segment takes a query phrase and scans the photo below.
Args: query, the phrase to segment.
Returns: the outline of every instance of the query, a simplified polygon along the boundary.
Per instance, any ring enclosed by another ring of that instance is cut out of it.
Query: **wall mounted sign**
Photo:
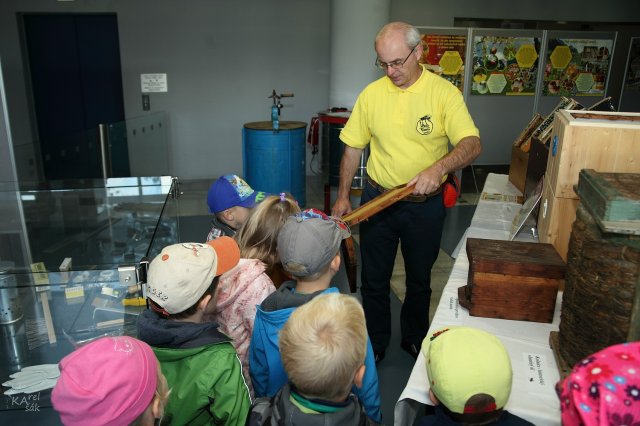
[[[464,66],[467,36],[461,35],[449,35],[423,34],[422,38],[424,46],[424,52],[421,61],[432,72],[448,80],[462,91],[464,82]]]
[[[166,92],[168,91],[167,80],[167,73],[157,73],[155,74],[141,74],[141,89],[142,93],[149,93]]]
[[[605,92],[605,86],[610,66],[611,54],[613,47],[613,39],[562,39],[554,38],[548,40],[546,63],[544,73],[544,84],[542,92],[544,96],[603,96]]]
[[[474,45],[473,54],[473,73],[471,93],[475,95],[534,95],[536,83],[539,58],[540,39],[533,37],[476,36],[473,41]]]

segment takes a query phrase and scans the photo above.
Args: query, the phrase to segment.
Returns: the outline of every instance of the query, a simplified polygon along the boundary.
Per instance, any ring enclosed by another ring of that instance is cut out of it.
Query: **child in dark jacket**
[[[187,424],[194,425],[217,424],[235,425],[244,423],[250,406],[250,399],[247,386],[243,379],[241,364],[229,337],[219,331],[217,322],[203,322],[203,317],[212,311],[215,305],[212,301],[219,275],[235,267],[239,260],[239,249],[234,240],[226,236],[215,239],[207,244],[191,243],[175,244],[164,248],[148,267],[147,292],[151,309],[144,312],[138,318],[138,337],[152,347],[161,365],[162,370],[172,390],[172,397],[164,412],[167,424]]]
[[[336,425],[354,426],[375,424],[366,415],[359,399],[350,392],[353,385],[361,388],[366,368],[364,364],[367,347],[367,333],[363,309],[357,300],[351,296],[332,293],[318,296],[296,309],[282,329],[279,342],[282,359],[289,381],[273,398],[259,398],[254,404],[247,422],[248,426],[287,425],[314,426]]]
[[[269,295],[257,309],[249,352],[250,373],[256,397],[264,396],[273,397],[287,381],[287,375],[283,367],[279,351],[278,334],[293,312],[299,307],[321,294],[338,293],[338,288],[331,287],[331,280],[340,268],[340,245],[342,240],[350,236],[349,228],[340,221],[314,209],[308,209],[289,217],[280,232],[278,238],[277,250],[284,269],[294,277],[295,281],[287,281],[275,292]],[[361,400],[369,417],[376,422],[381,422],[380,401],[377,372],[372,348],[368,339],[365,361],[366,370],[361,388],[354,387],[354,392]]]

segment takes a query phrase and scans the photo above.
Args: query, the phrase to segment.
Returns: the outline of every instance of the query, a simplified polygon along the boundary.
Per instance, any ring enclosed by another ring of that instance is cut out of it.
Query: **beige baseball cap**
[[[195,304],[210,286],[216,276],[223,274],[237,265],[240,258],[239,246],[231,237],[223,236],[205,243],[181,243],[167,246],[154,258],[149,267],[147,279],[147,297],[161,307],[169,314],[177,314],[186,310]]]

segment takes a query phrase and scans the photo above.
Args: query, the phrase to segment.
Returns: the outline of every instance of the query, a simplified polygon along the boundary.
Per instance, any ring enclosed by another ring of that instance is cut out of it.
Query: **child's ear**
[[[362,388],[362,385],[364,376],[366,369],[365,365],[363,363],[358,369],[354,377],[354,384],[355,384],[357,388]]]
[[[339,270],[341,262],[341,259],[340,254],[337,254],[331,262],[330,265],[331,270],[337,273]]]
[[[233,208],[231,208],[224,210],[222,213],[222,215],[225,221],[229,222],[233,220],[234,216],[233,212]]]
[[[211,301],[213,297],[211,294],[207,294],[202,298],[198,304],[198,309],[201,310],[205,310],[208,305]]]
[[[151,408],[151,412],[153,416],[154,419],[159,419],[163,416],[164,412],[164,408],[160,398],[156,395],[154,397],[152,401]]]
[[[429,392],[429,396],[434,405],[439,405],[440,403],[440,402],[436,396],[430,388]]]

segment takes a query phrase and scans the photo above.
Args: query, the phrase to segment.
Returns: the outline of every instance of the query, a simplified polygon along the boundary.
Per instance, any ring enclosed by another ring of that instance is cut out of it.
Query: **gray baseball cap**
[[[338,219],[327,215],[317,209],[308,209],[288,217],[278,236],[277,252],[284,269],[296,276],[304,277],[312,275],[318,272],[332,260],[338,252],[342,240],[351,236],[351,232],[346,224]]]

